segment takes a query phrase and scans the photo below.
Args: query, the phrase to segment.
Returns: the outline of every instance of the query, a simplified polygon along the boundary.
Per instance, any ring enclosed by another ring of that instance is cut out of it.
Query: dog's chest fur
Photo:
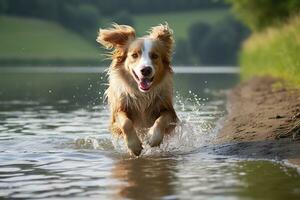
[[[142,93],[133,87],[135,83],[130,81],[130,79],[125,79],[117,74],[110,73],[110,85],[106,92],[112,116],[112,122],[114,122],[114,114],[119,111],[124,111],[132,121],[136,128],[148,128],[152,126],[161,113],[168,105],[166,105],[170,100],[166,98],[171,98],[172,92],[172,85],[171,76],[167,76],[161,84],[157,86],[151,91],[147,93]]]

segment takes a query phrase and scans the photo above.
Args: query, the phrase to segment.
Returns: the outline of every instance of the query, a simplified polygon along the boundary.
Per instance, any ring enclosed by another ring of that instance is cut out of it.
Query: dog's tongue
[[[149,89],[151,85],[151,81],[148,79],[144,78],[140,81],[140,85],[139,83],[141,89],[146,90],[148,90]]]

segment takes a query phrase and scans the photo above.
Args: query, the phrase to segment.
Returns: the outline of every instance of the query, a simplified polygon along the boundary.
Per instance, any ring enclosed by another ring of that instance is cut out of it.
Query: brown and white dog
[[[109,78],[109,86],[106,93],[111,113],[111,132],[124,136],[127,146],[132,153],[137,156],[142,152],[142,144],[137,134],[137,130],[148,129],[151,136],[149,141],[150,147],[159,146],[163,139],[164,135],[170,133],[175,127],[178,119],[174,109],[172,100],[173,96],[173,75],[171,65],[170,67],[172,50],[174,40],[172,34],[172,30],[166,25],[161,25],[151,28],[149,35],[140,38],[136,38],[134,29],[130,26],[114,24],[112,28],[108,29],[100,29],[97,41],[107,49],[113,49],[110,55],[112,62],[108,72]]]

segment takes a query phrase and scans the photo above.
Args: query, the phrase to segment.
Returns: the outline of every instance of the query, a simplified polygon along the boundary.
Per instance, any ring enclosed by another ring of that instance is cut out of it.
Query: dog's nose
[[[152,72],[152,68],[150,67],[146,67],[142,69],[141,70],[141,74],[144,76],[149,76]]]

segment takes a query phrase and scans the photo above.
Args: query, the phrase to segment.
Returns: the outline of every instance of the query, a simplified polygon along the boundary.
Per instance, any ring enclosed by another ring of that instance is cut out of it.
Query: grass
[[[149,28],[165,22],[167,22],[174,31],[175,39],[186,39],[188,35],[188,30],[191,25],[198,22],[205,22],[209,24],[213,24],[219,21],[226,16],[230,14],[230,11],[227,9],[212,9],[210,10],[199,10],[183,12],[174,12],[159,14],[153,14],[137,15],[133,16],[134,25],[139,36],[145,35]],[[107,22],[110,23],[112,22]]]
[[[70,63],[74,64],[82,62],[87,62],[100,60],[99,55],[100,53],[98,49],[84,39],[72,32],[55,23],[41,20],[24,18],[0,16],[0,22],[1,26],[0,33],[0,64],[2,65],[11,63],[44,64],[53,62],[56,63]]]
[[[285,79],[293,85],[300,87],[300,58],[299,54],[300,50],[300,16],[296,16],[292,18],[291,17],[290,21],[283,25],[275,27],[271,27],[264,31],[259,33],[255,33],[244,43],[240,58],[241,67],[242,71],[242,77],[246,79],[255,75],[270,75],[281,78]]]

